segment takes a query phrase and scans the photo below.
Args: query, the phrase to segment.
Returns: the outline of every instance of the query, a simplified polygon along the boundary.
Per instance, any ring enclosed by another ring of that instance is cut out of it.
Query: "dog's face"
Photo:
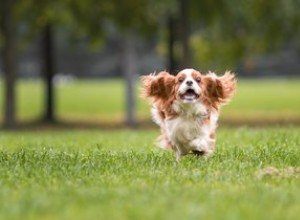
[[[175,85],[175,90],[176,96],[175,94],[176,99],[185,103],[191,103],[196,102],[198,101],[200,97],[202,92],[201,85],[202,78],[203,76],[197,71],[193,69],[187,69],[180,71],[177,75],[175,81],[176,87]]]

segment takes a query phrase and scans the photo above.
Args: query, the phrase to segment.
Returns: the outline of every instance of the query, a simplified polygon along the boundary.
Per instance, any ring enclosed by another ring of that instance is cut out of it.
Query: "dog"
[[[215,147],[217,123],[221,106],[230,102],[236,90],[236,86],[237,82],[235,76],[232,72],[228,71],[222,76],[217,76],[213,71],[205,75],[194,69],[184,69],[174,76],[165,71],[148,75],[141,76],[141,96],[149,101],[153,105],[151,110],[153,121],[160,126],[161,131],[161,135],[158,139],[158,145],[162,148],[172,150],[176,153],[177,160],[188,154],[192,154],[208,158],[213,154]]]

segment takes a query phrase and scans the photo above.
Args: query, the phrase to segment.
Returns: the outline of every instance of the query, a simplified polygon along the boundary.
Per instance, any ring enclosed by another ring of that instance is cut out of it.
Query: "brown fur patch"
[[[192,76],[196,82],[201,83],[202,79],[202,77],[201,73],[197,71],[193,71],[192,74]]]
[[[211,132],[209,137],[212,139],[215,139],[215,131]]]
[[[172,95],[174,86],[175,78],[175,77],[166,72],[161,72],[156,76],[152,75],[144,76],[141,77],[142,87],[142,96],[146,98],[152,98],[161,99],[165,100],[169,98],[170,95]]]
[[[234,76],[231,72],[227,71],[224,75],[219,77],[212,73],[207,74],[206,76],[202,77],[202,81],[201,85],[203,92],[203,97],[202,95],[201,101],[209,107],[218,110],[220,106],[228,103],[231,99],[235,92],[236,88],[236,81]]]
[[[166,72],[160,72],[157,76],[152,75],[144,76],[141,77],[142,87],[142,97],[150,99],[151,103],[154,103],[159,110],[160,111],[160,115],[164,120],[166,117],[170,118],[175,117],[177,114],[172,110],[171,106],[175,97],[176,78],[168,73]]]

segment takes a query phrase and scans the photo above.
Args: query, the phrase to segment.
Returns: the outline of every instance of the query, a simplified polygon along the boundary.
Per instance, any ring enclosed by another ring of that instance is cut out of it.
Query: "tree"
[[[192,62],[191,61],[191,56],[189,43],[190,33],[190,26],[189,9],[190,5],[189,4],[189,0],[178,0],[180,1],[179,3],[180,31],[181,46],[182,50],[181,65],[182,68],[186,68],[190,66]]]
[[[5,105],[4,113],[5,111],[4,118],[4,127],[9,128],[13,128],[15,125],[15,90],[16,68],[16,27],[14,17],[14,0],[2,0],[1,11],[2,18],[1,19],[1,27],[4,41],[3,52],[3,60],[5,84],[5,102],[4,107]]]
[[[213,66],[224,68],[234,68],[241,60],[254,55],[276,50],[287,44],[299,47],[300,25],[300,17],[298,12],[300,7],[300,2],[296,0],[285,0],[263,1],[259,0],[245,1],[219,0],[201,1],[191,0],[192,6],[190,12],[192,16],[192,22],[195,30],[192,37],[193,53],[197,61],[201,60],[201,68],[205,68]]]
[[[43,56],[44,64],[44,70],[45,88],[45,92],[46,96],[45,99],[44,120],[48,122],[54,122],[55,120],[55,102],[54,87],[53,80],[55,71],[54,68],[54,48],[53,35],[52,28],[51,24],[47,24],[44,28],[43,45],[43,52],[44,58]]]
[[[54,2],[49,0],[42,1],[36,0],[18,0],[19,16],[23,23],[26,23],[28,32],[33,36],[42,33],[44,41],[45,79],[46,90],[45,117],[48,121],[54,121],[54,94],[53,81],[54,63],[52,54],[53,52],[53,30],[56,25],[68,26],[74,29],[77,34],[88,35],[92,41],[97,40],[102,38],[103,25],[106,21],[110,21],[119,29],[120,37],[122,38],[123,44],[120,48],[121,59],[120,64],[126,83],[126,97],[127,108],[126,106],[127,125],[134,126],[137,122],[135,112],[135,79],[138,71],[137,66],[134,62],[135,60],[135,45],[134,41],[137,36],[146,36],[150,34],[158,28],[160,20],[163,16],[165,11],[173,0],[166,0],[159,2],[155,0],[130,0],[125,2],[117,0],[106,1],[86,0],[76,0],[72,1],[64,0]],[[130,11],[130,16],[127,15]]]
[[[38,35],[42,35],[42,49],[41,51],[43,59],[43,71],[42,76],[44,80],[45,91],[45,95],[44,110],[42,118],[44,121],[52,123],[56,121],[55,106],[55,86],[53,81],[55,74],[55,59],[54,55],[55,45],[55,34],[54,32],[55,26],[61,25],[65,25],[68,23],[67,18],[70,13],[67,6],[66,1],[58,1],[54,3],[50,1],[43,1],[33,0],[30,5],[29,3],[25,11],[24,9],[25,18],[27,18],[29,30],[36,29],[38,30]],[[26,17],[31,9],[35,9],[30,17]],[[64,14],[59,13],[59,10],[64,10]],[[41,22],[37,22],[40,18]]]
[[[45,100],[44,105],[43,120],[49,122],[55,122],[55,90],[53,80],[55,72],[55,59],[54,55],[55,43],[55,27],[62,26],[72,26],[76,20],[76,10],[72,10],[71,2],[67,0],[54,1],[46,0],[42,1],[36,0],[16,0],[18,4],[16,6],[18,19],[23,25],[27,27],[27,31],[22,35],[27,37],[32,40],[38,36],[42,36],[42,47],[41,54],[43,58],[43,69],[42,75],[44,80],[45,90]]]
[[[137,123],[136,112],[136,105],[135,86],[136,78],[138,74],[136,50],[136,41],[141,37],[145,38],[150,35],[158,28],[160,15],[161,11],[160,8],[165,5],[160,2],[153,0],[129,0],[127,1],[111,0],[103,3],[104,8],[108,9],[103,12],[103,13],[106,20],[108,20],[117,28],[122,45],[120,47],[120,68],[124,77],[126,88],[126,124],[131,127],[135,127]],[[91,16],[96,14],[89,10]]]
[[[175,54],[174,49],[175,39],[175,20],[172,14],[168,16],[167,29],[167,49],[168,65],[167,63],[168,69],[168,70],[170,73],[174,73],[176,70],[177,63],[175,59]]]
[[[136,61],[137,57],[136,54],[135,41],[135,37],[133,33],[129,32],[123,34],[122,42],[123,40],[123,42],[120,49],[121,56],[119,57],[121,58],[120,62],[121,70],[125,79],[126,85],[126,106],[125,104],[126,110],[126,124],[131,127],[135,127],[137,125],[136,112],[135,89],[135,82],[136,84],[135,76],[137,73],[137,65]]]
[[[167,38],[165,38],[166,42],[167,52],[168,61],[167,68],[170,73],[175,74],[178,68],[185,68],[189,67],[192,63],[192,59],[190,47],[190,28],[191,20],[189,15],[190,9],[190,0],[166,0],[161,2],[160,13],[157,14],[164,23],[163,27],[166,31]]]

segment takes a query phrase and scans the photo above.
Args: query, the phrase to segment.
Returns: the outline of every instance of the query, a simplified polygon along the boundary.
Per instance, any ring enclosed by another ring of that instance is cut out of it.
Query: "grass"
[[[230,121],[241,120],[272,120],[270,121],[284,120],[291,121],[296,120],[300,120],[300,86],[300,79],[294,80],[240,80],[238,83],[238,91],[231,104],[225,107],[220,119],[225,119]],[[95,122],[108,121],[120,121],[124,120],[125,102],[124,98],[125,90],[125,86],[123,82],[119,80],[85,81],[74,81],[64,84],[58,84],[56,87],[56,99],[57,115],[59,119],[70,121],[90,121]],[[20,121],[28,121],[41,117],[43,110],[43,87],[41,81],[23,81],[18,81],[17,88],[17,105],[18,109],[17,116]],[[138,99],[137,108],[138,117],[141,119],[149,119],[149,105],[144,101]],[[0,92],[0,121],[3,114],[3,89]],[[138,98],[138,87],[136,93]]]
[[[300,150],[299,127],[282,127],[258,129],[242,128],[219,128],[217,150],[213,157],[207,161],[189,156],[177,163],[173,154],[153,147],[153,142],[159,130],[126,130],[104,131],[100,130],[52,131],[23,131],[15,132],[3,131],[0,135],[0,219],[192,219],[298,219],[300,214],[300,191],[299,184]],[[270,166],[275,167],[280,173],[289,167],[296,172],[283,175],[268,174],[260,176],[256,173]]]

